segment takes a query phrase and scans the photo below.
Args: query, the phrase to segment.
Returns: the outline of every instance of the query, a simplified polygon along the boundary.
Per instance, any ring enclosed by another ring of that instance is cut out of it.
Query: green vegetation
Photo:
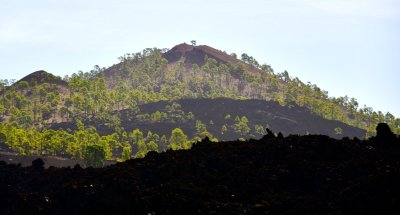
[[[307,108],[316,114],[328,119],[341,121],[347,124],[367,130],[367,136],[373,136],[377,122],[386,122],[396,134],[400,134],[400,120],[389,113],[384,114],[369,107],[360,107],[356,99],[346,97],[330,98],[327,92],[310,83],[304,83],[297,78],[292,78],[287,71],[275,74],[270,65],[261,65],[252,57],[246,54],[241,54],[242,64],[221,63],[214,59],[206,57],[204,66],[193,65],[189,70],[182,61],[169,65],[163,55],[164,51],[159,49],[146,49],[139,53],[129,54],[120,57],[120,63],[107,69],[96,66],[89,72],[79,72],[63,79],[67,84],[59,84],[63,81],[47,73],[40,73],[40,81],[33,79],[18,82],[5,80],[0,80],[0,117],[3,121],[0,125],[1,140],[12,149],[24,155],[47,154],[71,157],[75,159],[87,159],[90,166],[101,166],[102,161],[112,159],[126,160],[132,157],[144,157],[148,151],[161,151],[167,148],[178,149],[187,149],[195,141],[207,136],[214,141],[217,141],[206,128],[216,126],[222,135],[228,132],[234,132],[245,138],[257,135],[262,135],[267,125],[253,125],[246,116],[238,116],[224,115],[222,124],[215,121],[199,121],[192,112],[185,113],[177,102],[172,102],[163,109],[148,113],[140,110],[139,105],[160,101],[175,101],[182,98],[212,98],[223,97],[237,99],[249,99],[272,100],[289,107],[294,104]],[[192,122],[195,126],[195,135],[192,140],[179,128],[173,129],[170,137],[149,132],[145,137],[139,129],[127,133],[121,123],[121,110],[128,112],[128,120],[146,123],[181,123]],[[93,127],[85,127],[82,122],[93,122],[106,125],[115,132],[103,136]],[[56,130],[49,129],[50,123],[73,123],[76,122],[76,129]],[[257,73],[249,72],[244,62],[261,70]],[[343,131],[340,127],[334,130],[338,134]]]
[[[117,160],[124,161],[131,158],[133,152],[135,158],[142,158],[150,151],[157,151],[164,150],[171,148],[175,150],[180,149],[189,149],[192,143],[181,129],[177,128],[172,131],[168,147],[165,147],[167,143],[165,135],[160,138],[157,134],[148,133],[147,138],[143,138],[143,133],[138,129],[133,130],[128,136],[126,132],[112,134],[103,136],[99,135],[94,127],[85,128],[84,124],[79,120],[76,122],[78,129],[73,131],[69,129],[65,130],[61,129],[57,130],[45,129],[41,131],[35,128],[27,130],[12,123],[5,122],[0,124],[0,143],[5,143],[11,149],[18,152],[22,155],[55,155],[77,159],[82,159],[86,160],[88,166],[101,167],[105,160]]]
[[[235,121],[234,128],[236,133],[240,133],[242,136],[246,136],[250,131],[250,129],[248,125],[248,120],[245,116],[241,117],[241,118],[237,116],[235,119]]]
[[[169,143],[169,147],[174,150],[183,149],[189,149],[190,147],[190,142],[189,142],[187,137],[184,133],[180,128],[176,128],[172,131]]]
[[[342,128],[338,127],[334,129],[336,134],[342,134]]]

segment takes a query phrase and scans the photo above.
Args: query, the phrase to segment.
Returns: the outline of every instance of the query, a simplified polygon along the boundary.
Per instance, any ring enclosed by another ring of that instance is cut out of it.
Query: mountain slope
[[[43,84],[37,86],[33,83],[44,83],[43,72],[33,73],[15,86],[8,88],[0,97],[0,115],[3,122],[0,126],[0,133],[4,134],[6,143],[14,150],[24,154],[39,154],[43,153],[62,154],[80,159],[84,158],[87,145],[92,144],[102,145],[107,152],[107,159],[119,159],[125,150],[125,160],[130,153],[136,157],[143,156],[150,150],[163,150],[170,146],[177,134],[180,138],[183,148],[187,148],[199,139],[208,136],[223,140],[260,137],[268,127],[285,134],[324,134],[339,138],[345,136],[355,136],[359,138],[372,135],[378,122],[386,121],[397,134],[400,129],[400,120],[387,113],[375,112],[369,108],[359,108],[356,99],[345,97],[333,98],[315,84],[304,83],[297,78],[292,78],[287,72],[275,73],[269,65],[259,65],[255,59],[243,53],[240,60],[234,56],[207,46],[193,46],[181,44],[168,51],[157,49],[146,49],[138,53],[127,54],[119,58],[120,62],[102,70],[98,67],[87,73],[80,72],[67,78],[68,85],[60,90],[59,84]],[[82,139],[82,133],[89,137]],[[46,143],[43,148],[41,141]]]
[[[170,100],[184,98],[209,98],[226,97],[234,99],[249,99],[272,100],[278,102],[283,106],[292,103],[307,108],[316,114],[330,120],[335,120],[367,130],[369,136],[374,134],[374,125],[385,120],[396,133],[400,133],[400,120],[389,113],[376,112],[367,106],[360,108],[356,99],[345,96],[336,98],[329,97],[328,92],[311,83],[305,83],[296,77],[291,77],[287,71],[280,73],[275,73],[269,65],[261,65],[252,57],[242,53],[242,60],[237,59],[235,55],[230,55],[208,46],[194,46],[183,43],[165,52],[155,49],[147,49],[140,53],[130,54],[120,58],[122,62],[112,66],[104,71],[107,81],[113,83],[110,88],[115,88],[116,83],[122,83],[118,79],[126,79],[126,84],[151,91],[157,94],[164,94],[157,100]]]

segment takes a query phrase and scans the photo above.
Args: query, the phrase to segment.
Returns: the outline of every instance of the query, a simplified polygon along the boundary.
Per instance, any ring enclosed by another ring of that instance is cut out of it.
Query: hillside
[[[289,72],[275,73],[269,65],[261,65],[252,57],[244,53],[239,60],[236,54],[229,54],[208,46],[196,46],[180,44],[170,50],[146,49],[141,52],[129,54],[120,57],[120,62],[107,68],[94,67],[93,71],[74,74],[62,80],[43,71],[39,71],[29,75],[15,84],[5,88],[4,93],[0,95],[0,143],[7,145],[10,150],[25,155],[54,155],[77,159],[86,159],[88,147],[101,147],[105,154],[105,160],[125,159],[132,157],[143,157],[148,151],[162,151],[168,148],[189,148],[197,141],[207,136],[213,141],[224,140],[257,138],[263,135],[266,128],[278,130],[285,134],[323,134],[338,138],[345,136],[362,138],[374,135],[376,123],[387,122],[396,134],[400,131],[400,120],[389,113],[376,112],[367,107],[359,108],[357,99],[345,97],[334,98],[314,84],[304,83],[297,78],[290,77]]]
[[[400,149],[400,139],[392,134],[378,131],[378,136],[367,141],[345,139],[339,140],[317,135],[279,137],[269,134],[257,141],[212,143],[206,140],[193,146],[190,150],[168,151],[160,154],[150,153],[146,158],[131,160],[104,168],[56,168],[42,169],[42,161],[35,161],[32,167],[20,167],[0,162],[0,214],[6,214],[162,214],[353,214],[400,214],[400,208],[400,167],[399,163]]]
[[[291,77],[287,71],[275,73],[271,66],[266,64],[259,64],[253,57],[243,53],[239,59],[235,53],[230,54],[205,45],[195,46],[184,43],[178,45],[167,51],[154,49],[147,49],[142,52],[129,54],[120,57],[121,63],[112,66],[99,73],[104,74],[113,89],[122,77],[127,79],[127,85],[132,85],[165,96],[165,100],[185,98],[207,98],[226,97],[234,99],[256,99],[270,101],[275,101],[284,106],[290,103],[305,107],[315,114],[330,120],[336,120],[352,126],[367,130],[367,136],[374,135],[374,125],[385,120],[396,133],[400,133],[400,120],[390,113],[383,113],[366,106],[360,107],[356,98],[350,98],[346,96],[335,98],[329,97],[328,92],[311,83],[305,83],[296,77]]]

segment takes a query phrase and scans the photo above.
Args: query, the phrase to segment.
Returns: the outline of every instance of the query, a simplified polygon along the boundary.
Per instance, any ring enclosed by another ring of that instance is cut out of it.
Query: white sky
[[[69,75],[79,70],[88,71],[95,65],[106,67],[118,62],[117,57],[127,53],[137,52],[149,47],[170,48],[177,44],[195,39],[198,44],[203,44],[232,53],[240,54],[244,52],[254,57],[261,63],[269,63],[277,73],[287,69],[291,76],[298,77],[305,82],[309,81],[328,91],[331,96],[348,96],[357,98],[362,103],[384,112],[389,111],[400,118],[399,84],[400,70],[400,1],[392,0],[249,0],[245,1],[233,0],[177,0],[161,1],[149,0],[145,1],[119,0],[110,1],[102,0],[2,0],[0,8],[0,79],[19,79],[32,72],[42,69],[60,76]]]

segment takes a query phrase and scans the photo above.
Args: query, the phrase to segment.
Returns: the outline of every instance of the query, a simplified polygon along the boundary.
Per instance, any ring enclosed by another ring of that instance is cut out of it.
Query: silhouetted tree
[[[89,144],[86,149],[85,159],[86,161],[88,166],[97,167],[102,167],[104,163],[105,159],[105,155],[104,146],[97,144]]]
[[[394,143],[396,140],[396,136],[391,130],[389,126],[385,123],[379,123],[376,128],[377,136],[376,134],[376,139],[379,144],[387,145],[390,144]]]

